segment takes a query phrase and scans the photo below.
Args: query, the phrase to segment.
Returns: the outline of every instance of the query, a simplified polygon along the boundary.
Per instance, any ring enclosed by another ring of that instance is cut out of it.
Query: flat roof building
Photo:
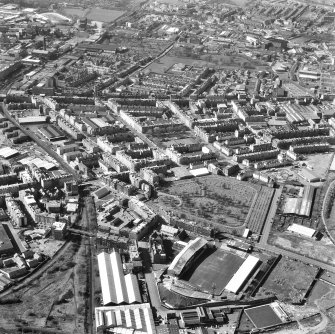
[[[259,259],[251,255],[250,254],[237,271],[233,276],[226,286],[225,289],[236,294],[237,294],[242,287],[243,286],[250,275],[255,268],[259,261]]]

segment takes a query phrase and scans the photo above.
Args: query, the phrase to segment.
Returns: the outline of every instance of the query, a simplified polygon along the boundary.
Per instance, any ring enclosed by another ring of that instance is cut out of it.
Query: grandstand
[[[225,288],[227,290],[233,293],[237,294],[242,287],[250,276],[259,262],[259,259],[253,256],[249,255],[228,283]]]
[[[179,277],[189,269],[194,263],[203,253],[208,247],[207,242],[205,239],[199,237],[188,242],[188,243],[174,259],[168,269],[168,274]]]

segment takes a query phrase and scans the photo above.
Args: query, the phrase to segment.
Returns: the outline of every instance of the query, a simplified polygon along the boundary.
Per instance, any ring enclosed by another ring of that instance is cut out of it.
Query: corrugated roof
[[[103,252],[98,255],[98,261],[100,277],[102,292],[103,301],[104,305],[112,304],[133,303],[141,303],[141,296],[136,276],[131,274],[125,276],[123,272],[122,264],[120,254],[116,252],[113,252],[110,254]]]
[[[152,334],[156,333],[155,325],[151,308],[149,303],[143,303],[145,304],[129,305],[116,306],[106,307],[99,307],[95,309],[95,315],[97,328],[101,326],[113,326],[113,332],[123,334],[131,334],[135,331],[139,334]]]

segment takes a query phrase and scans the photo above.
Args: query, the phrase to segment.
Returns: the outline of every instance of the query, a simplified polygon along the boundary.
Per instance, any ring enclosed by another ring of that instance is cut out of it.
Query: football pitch
[[[212,253],[206,257],[200,259],[197,268],[188,272],[182,279],[187,281],[191,284],[200,288],[203,292],[213,293],[213,286],[215,286],[214,293],[216,295],[220,295],[227,284],[244,261],[244,259],[234,254],[228,253],[221,250],[217,250]]]

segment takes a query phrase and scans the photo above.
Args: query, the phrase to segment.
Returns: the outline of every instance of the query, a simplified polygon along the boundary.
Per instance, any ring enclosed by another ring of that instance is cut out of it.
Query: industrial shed
[[[95,313],[96,325],[97,329],[102,326],[111,326],[113,333],[120,334],[131,334],[135,333],[140,334],[155,334],[156,332],[154,320],[151,308],[149,303],[145,303],[143,304],[131,305],[123,306],[125,305],[117,306],[103,307],[99,307],[95,308]]]
[[[314,199],[315,187],[311,186],[312,185],[307,185],[306,187],[305,185],[302,195],[302,197],[294,198],[287,198],[284,206],[283,213],[286,214],[292,214],[309,217],[310,216],[313,203]]]
[[[9,147],[5,147],[0,149],[0,156],[6,159],[8,159],[13,157],[19,154],[19,151],[16,150]]]
[[[107,187],[104,187],[100,188],[94,192],[93,193],[93,197],[94,195],[95,199],[100,199],[106,196],[110,193],[110,191]]]
[[[102,291],[103,305],[118,304],[125,304],[140,303],[142,302],[137,279],[135,275],[131,274],[124,275],[120,254],[116,252],[109,253],[103,252],[97,256],[98,260],[99,271]]]
[[[46,123],[50,120],[50,116],[31,116],[27,117],[22,117],[18,118],[19,123],[23,125],[32,124],[37,124]]]
[[[316,232],[317,231],[313,229],[305,226],[293,223],[293,224],[289,226],[287,230],[290,232],[298,234],[309,238],[313,238],[315,236]]]
[[[236,294],[237,294],[249,277],[259,262],[259,259],[251,255],[249,255],[228,283],[225,288],[227,290]]]

